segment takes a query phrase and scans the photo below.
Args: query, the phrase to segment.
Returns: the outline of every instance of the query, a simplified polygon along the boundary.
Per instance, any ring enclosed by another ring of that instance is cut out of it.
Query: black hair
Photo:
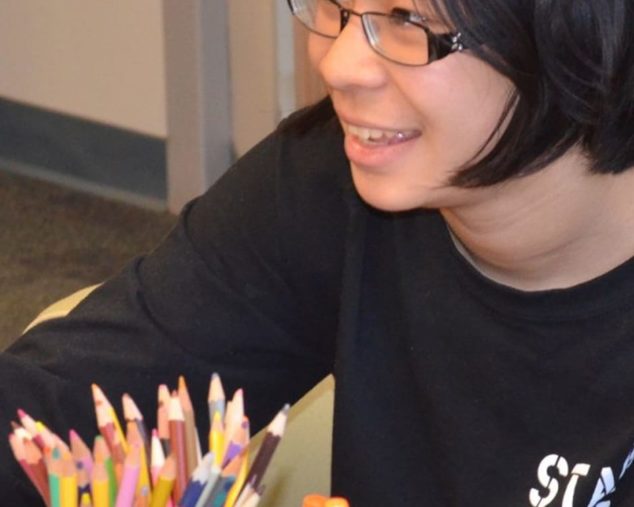
[[[598,173],[619,173],[634,165],[634,2],[630,0],[429,0],[434,10],[451,26],[461,32],[466,46],[480,58],[512,81],[515,90],[494,132],[485,145],[506,125],[491,151],[477,161],[471,161],[454,175],[451,183],[466,187],[486,186],[537,171],[558,158],[575,145],[579,145],[591,162],[591,171]]]

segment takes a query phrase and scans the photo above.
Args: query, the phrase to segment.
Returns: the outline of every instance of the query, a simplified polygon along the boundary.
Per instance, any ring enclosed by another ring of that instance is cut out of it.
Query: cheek
[[[429,67],[429,72],[423,75],[415,85],[410,86],[405,94],[410,97],[410,103],[413,109],[417,111],[427,136],[435,148],[444,149],[451,148],[446,151],[448,158],[459,160],[463,163],[477,153],[495,129],[513,90],[512,83],[483,63],[478,61],[456,62],[455,65],[439,65],[435,68]],[[447,64],[454,63],[447,59]]]

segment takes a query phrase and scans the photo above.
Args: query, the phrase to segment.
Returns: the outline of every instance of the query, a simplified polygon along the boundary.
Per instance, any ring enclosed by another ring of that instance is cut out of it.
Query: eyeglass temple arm
[[[467,48],[462,39],[462,34],[459,32],[438,34],[428,31],[427,33],[430,44],[430,56],[434,56],[436,58],[442,58],[454,52],[460,52]]]

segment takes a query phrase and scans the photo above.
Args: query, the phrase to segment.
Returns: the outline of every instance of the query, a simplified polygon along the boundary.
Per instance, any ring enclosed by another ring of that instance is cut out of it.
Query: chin
[[[400,212],[418,209],[437,209],[460,206],[472,202],[477,195],[473,190],[463,189],[447,184],[433,184],[428,181],[426,185],[420,182],[412,183],[411,179],[407,180],[399,179],[387,174],[370,174],[351,165],[353,181],[358,194],[364,202],[377,209],[388,212]]]
[[[390,185],[383,182],[368,181],[364,178],[353,177],[356,190],[363,201],[374,208],[382,211],[391,212],[402,212],[425,207],[429,207],[420,196],[416,196],[411,193],[401,189],[394,185]]]

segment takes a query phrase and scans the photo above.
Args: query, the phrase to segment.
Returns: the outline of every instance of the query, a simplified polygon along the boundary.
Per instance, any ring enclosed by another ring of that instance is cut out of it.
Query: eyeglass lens
[[[426,32],[421,26],[408,21],[407,11],[397,10],[388,15],[380,13],[363,13],[362,17],[363,29],[370,45],[381,55],[396,62],[411,65],[425,65],[429,59],[428,37]],[[294,14],[307,28],[316,33],[331,38],[337,38],[342,28],[342,8],[349,16],[352,11],[345,11],[346,7],[334,0],[289,0],[289,4]]]

